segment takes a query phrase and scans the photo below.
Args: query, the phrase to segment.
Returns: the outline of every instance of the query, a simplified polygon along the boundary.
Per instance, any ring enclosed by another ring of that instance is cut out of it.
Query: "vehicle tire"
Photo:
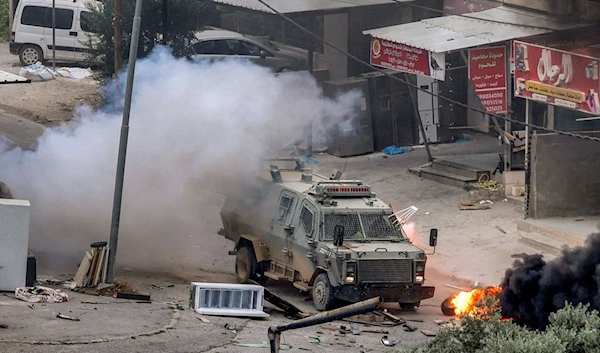
[[[244,284],[249,283],[249,279],[263,285],[266,281],[267,277],[263,275],[252,249],[248,247],[242,247],[237,250],[235,268],[236,278],[239,283]]]
[[[19,57],[20,61],[23,66],[27,66],[32,65],[39,61],[41,62],[44,60],[42,51],[40,47],[35,45],[25,44],[27,45],[22,46],[19,52]]]
[[[416,306],[417,306],[417,303],[399,303],[402,310],[405,311],[414,311]]]
[[[313,284],[312,293],[313,303],[316,309],[320,311],[330,310],[334,308],[335,302],[334,294],[334,290],[329,281],[327,273],[320,273],[316,278]]]

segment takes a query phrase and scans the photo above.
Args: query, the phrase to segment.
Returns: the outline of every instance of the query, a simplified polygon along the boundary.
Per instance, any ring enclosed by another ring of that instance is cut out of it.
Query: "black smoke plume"
[[[534,329],[544,329],[548,324],[549,315],[564,307],[566,301],[574,304],[585,303],[590,303],[590,309],[600,310],[600,233],[594,233],[588,237],[583,247],[577,247],[569,249],[563,249],[561,256],[547,262],[539,255],[529,255],[520,260],[515,261],[512,268],[507,270],[501,285],[503,289],[499,297],[502,308],[502,312],[505,317],[513,318],[516,322]]]

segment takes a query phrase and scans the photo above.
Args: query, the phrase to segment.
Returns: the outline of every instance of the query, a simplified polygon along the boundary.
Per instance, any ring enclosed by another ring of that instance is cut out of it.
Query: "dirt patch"
[[[99,87],[98,82],[91,78],[76,80],[64,78],[43,82],[36,82],[21,84],[2,84],[2,99],[0,103],[0,109],[12,114],[20,116],[46,126],[52,126],[72,119],[76,107],[84,105],[95,107],[99,106],[100,102]],[[17,56],[9,53],[8,43],[0,43],[0,69],[17,75],[22,67]]]

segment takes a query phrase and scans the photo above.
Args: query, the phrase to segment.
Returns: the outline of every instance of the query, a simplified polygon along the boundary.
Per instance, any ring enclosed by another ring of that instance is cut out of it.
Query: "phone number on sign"
[[[502,112],[505,110],[503,106],[503,104],[497,105],[487,105],[484,103],[483,105],[487,111],[491,113]]]
[[[481,100],[487,99],[502,98],[504,97],[504,92],[498,92],[494,93],[480,93],[478,94]]]

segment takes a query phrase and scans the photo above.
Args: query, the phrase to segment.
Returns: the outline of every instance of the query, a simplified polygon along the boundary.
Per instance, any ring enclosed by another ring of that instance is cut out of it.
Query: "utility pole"
[[[115,75],[119,75],[118,74],[120,70],[122,57],[121,54],[121,10],[121,0],[115,0],[114,5],[114,61]]]
[[[55,0],[53,0],[52,3],[52,63],[53,71],[56,72],[56,61],[55,57],[56,45],[56,25]]]
[[[168,0],[162,0],[162,23],[163,21],[162,28],[162,44],[165,45],[167,44],[168,24]]]
[[[311,119],[308,123],[306,127],[306,149],[307,147],[306,156],[310,158],[313,154],[313,124],[312,117],[309,118]],[[314,67],[314,41],[312,36],[309,36],[308,41],[308,54],[307,61],[308,70],[309,74],[313,75]],[[308,27],[311,32],[314,32],[315,26],[315,15],[309,15]]]
[[[137,56],[139,37],[141,22],[141,17],[143,0],[136,0],[135,10],[130,47],[127,76],[125,102],[120,137],[115,186],[114,194],[110,236],[109,245],[109,252],[107,270],[107,283],[114,283],[114,273],[117,248],[122,198],[126,156],[132,95],[135,67]]]

